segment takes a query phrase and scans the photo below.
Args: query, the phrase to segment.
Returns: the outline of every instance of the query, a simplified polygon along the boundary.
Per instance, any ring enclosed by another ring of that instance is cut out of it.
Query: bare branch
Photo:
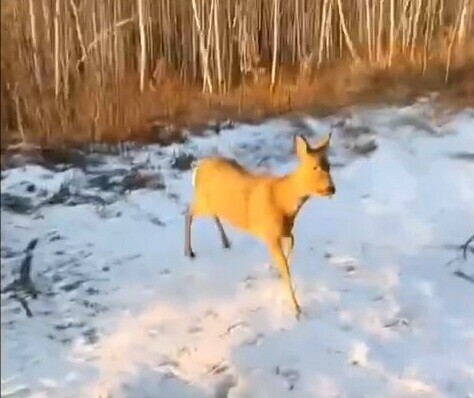
[[[135,21],[136,17],[136,16],[119,21],[114,27],[110,29],[107,29],[97,35],[97,36],[87,47],[85,54],[77,61],[77,65],[85,61],[85,60],[90,53],[96,46],[100,41],[104,40],[112,33],[117,29],[122,27],[130,23]]]

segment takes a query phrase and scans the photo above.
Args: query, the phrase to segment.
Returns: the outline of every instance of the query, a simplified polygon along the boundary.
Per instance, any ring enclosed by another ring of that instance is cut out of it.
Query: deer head
[[[314,195],[323,196],[330,196],[334,195],[336,190],[330,172],[330,166],[327,155],[331,137],[331,132],[327,137],[320,142],[315,146],[311,146],[303,136],[297,135],[295,138],[296,153],[299,160],[299,165],[294,174],[297,188],[299,192],[302,196],[310,196]]]

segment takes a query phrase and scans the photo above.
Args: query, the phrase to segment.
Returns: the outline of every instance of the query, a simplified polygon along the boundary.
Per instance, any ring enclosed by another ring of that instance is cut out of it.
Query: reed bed
[[[355,82],[368,69],[387,74],[408,70],[421,78],[434,73],[439,84],[450,84],[454,71],[472,63],[474,0],[134,0],[1,0],[1,119],[2,141],[11,140],[47,144],[72,141],[96,141],[133,138],[144,124],[184,120],[196,112],[212,118],[215,114],[202,109],[237,109],[240,115],[257,103],[266,103],[267,109],[283,111],[301,105],[309,105],[324,94],[323,89],[333,85],[345,91],[344,74],[358,72]]]

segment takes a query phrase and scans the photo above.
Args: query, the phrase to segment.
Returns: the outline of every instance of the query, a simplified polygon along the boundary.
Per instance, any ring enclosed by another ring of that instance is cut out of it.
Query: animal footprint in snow
[[[221,361],[221,362],[215,364],[211,366],[209,366],[207,373],[212,374],[220,374],[224,372],[229,368],[227,364],[225,362]]]
[[[258,346],[262,340],[265,336],[265,335],[261,333],[258,333],[248,338],[243,341],[241,345],[246,346]]]
[[[280,275],[278,271],[272,263],[267,262],[264,266],[266,268],[271,279],[280,279]]]
[[[339,256],[328,253],[327,257],[330,263],[333,265],[339,266],[354,265],[356,264],[356,259],[350,256],[339,255]]]
[[[347,274],[350,275],[354,273],[355,271],[356,273],[356,267],[352,265],[346,265],[344,268]]]
[[[364,342],[354,342],[352,345],[351,351],[349,355],[349,361],[351,365],[364,367],[368,364],[368,360],[369,348]]]
[[[177,371],[179,367],[179,362],[176,361],[167,357],[166,357],[153,369],[155,370],[161,373],[162,373],[162,379],[167,379],[176,377]]]
[[[195,325],[188,328],[188,333],[193,334],[199,333],[202,332],[202,327],[198,325]]]
[[[215,319],[219,317],[218,313],[213,310],[214,309],[209,309],[205,312],[204,317],[205,318],[210,318]]]
[[[191,349],[187,346],[183,346],[177,350],[177,357],[180,358],[187,357],[191,355]]]
[[[297,369],[289,368],[280,368],[278,365],[275,369],[275,374],[280,376],[284,378],[287,385],[288,390],[293,390],[296,386],[296,385],[300,378],[300,373]]]
[[[255,306],[257,307],[253,307],[249,309],[249,312],[252,313],[256,313],[262,310],[262,306]]]
[[[179,367],[179,363],[176,361],[165,356],[162,361],[158,364],[158,367],[161,368],[166,367],[175,368]]]
[[[249,275],[243,280],[244,286],[246,289],[250,289],[250,288],[254,287],[256,279],[254,276],[250,275]]]
[[[226,331],[220,334],[219,337],[221,337],[221,338],[232,333],[234,330],[238,330],[242,328],[249,328],[249,326],[247,322],[242,321],[238,321],[238,322],[231,324],[226,330]]]
[[[410,326],[410,320],[406,318],[400,317],[401,318],[394,319],[385,323],[384,326],[386,328],[394,328],[398,330],[402,328],[409,328]]]

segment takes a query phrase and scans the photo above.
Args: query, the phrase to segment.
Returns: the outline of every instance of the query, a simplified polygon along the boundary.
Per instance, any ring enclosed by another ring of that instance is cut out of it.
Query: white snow
[[[202,157],[216,152],[234,157],[250,168],[284,174],[296,164],[291,154],[294,126],[287,120],[275,120],[257,126],[237,125],[235,129],[165,148],[154,146],[132,152],[128,158],[109,157],[104,171],[133,166],[162,172],[167,187],[163,190],[138,189],[104,208],[92,204],[42,206],[31,216],[2,210],[2,247],[21,252],[32,238],[40,238],[33,258],[32,279],[41,294],[28,302],[34,316],[29,319],[17,301],[2,293],[1,397],[260,397],[375,398],[446,397],[461,398],[474,397],[474,284],[453,274],[456,269],[474,275],[474,256],[447,264],[460,253],[449,246],[462,244],[474,231],[474,162],[452,155],[474,151],[474,110],[467,109],[434,122],[430,103],[425,101],[406,108],[353,109],[346,126],[369,128],[378,148],[362,157],[349,150],[342,126],[334,128],[331,157],[337,193],[333,200],[315,198],[304,207],[295,225],[296,244],[290,269],[304,316],[296,322],[285,291],[262,243],[227,226],[233,248],[223,251],[213,220],[196,219],[193,230],[194,261],[183,257],[184,210],[192,194],[191,171],[181,172],[170,167],[170,158],[183,151]],[[77,169],[54,173],[35,165],[3,172],[1,191],[36,196],[22,191],[25,180],[43,188],[47,197],[58,191],[62,181],[71,181],[78,192],[88,192],[86,175]],[[325,135],[340,117],[317,119],[307,116],[304,121],[314,132],[312,140]],[[2,258],[2,288],[13,280],[22,256]],[[164,222],[164,227],[150,221],[151,215]]]

